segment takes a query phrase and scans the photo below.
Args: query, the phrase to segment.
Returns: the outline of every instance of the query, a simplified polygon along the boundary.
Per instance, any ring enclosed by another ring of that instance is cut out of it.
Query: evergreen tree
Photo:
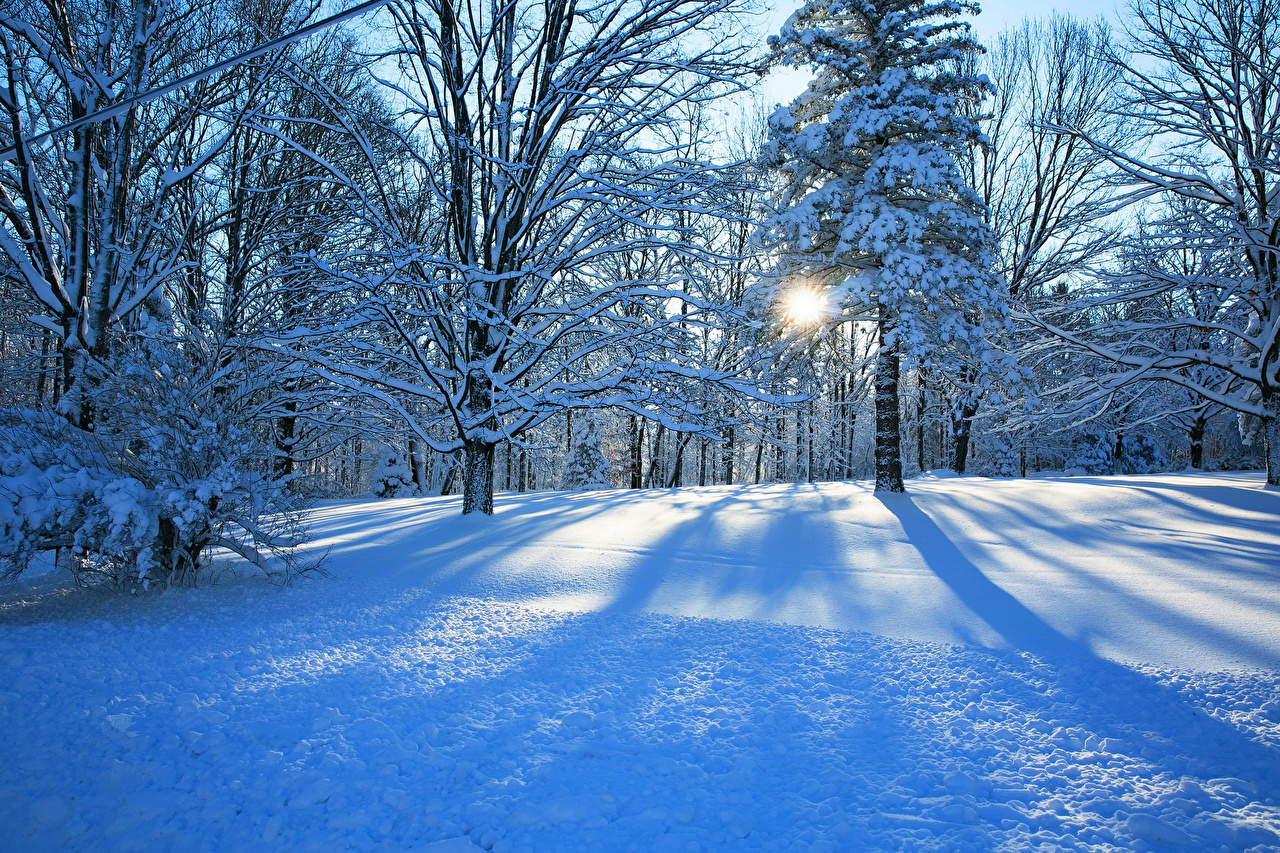
[[[965,58],[981,51],[966,23],[954,19],[977,8],[968,3],[907,0],[815,0],[802,7],[770,41],[777,63],[815,69],[816,75],[804,93],[770,119],[772,154],[784,177],[768,235],[780,254],[785,280],[827,286],[844,311],[842,319],[876,323],[876,491],[903,492],[898,393],[900,362],[904,357],[958,386],[984,383],[997,363],[985,331],[1007,315],[981,199],[966,183],[957,164],[967,147],[984,143],[972,106],[991,89],[985,77],[963,72]]]
[[[569,458],[566,462],[562,477],[562,487],[566,490],[603,490],[612,488],[609,463],[602,451],[602,438],[600,426],[594,418],[586,416],[574,439]]]
[[[383,498],[403,498],[415,496],[419,493],[408,462],[396,447],[386,446],[378,457],[378,466],[373,477],[372,490],[373,496]]]

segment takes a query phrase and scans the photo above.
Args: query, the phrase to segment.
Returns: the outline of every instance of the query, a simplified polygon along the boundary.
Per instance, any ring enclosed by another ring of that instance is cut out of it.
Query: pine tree
[[[581,420],[586,421],[580,426],[575,436],[569,458],[566,462],[562,477],[562,487],[566,490],[603,490],[612,488],[609,463],[603,453],[601,445],[602,439],[600,427],[596,420],[588,415]]]
[[[782,260],[782,274],[789,282],[826,285],[845,311],[841,319],[875,321],[878,338],[875,386],[876,420],[876,491],[903,492],[898,394],[900,362],[905,358],[956,384],[984,382],[998,363],[985,330],[1007,316],[1002,291],[994,270],[992,241],[979,196],[967,185],[957,164],[967,147],[984,143],[972,108],[991,88],[986,78],[963,72],[965,58],[982,50],[957,16],[977,9],[969,3],[908,0],[816,0],[803,6],[770,42],[778,64],[813,67],[817,76],[794,102],[771,116],[771,152],[784,178],[768,233]]]
[[[407,461],[397,448],[386,446],[378,457],[378,465],[373,478],[372,493],[375,497],[386,498],[404,498],[417,496],[418,489]]]

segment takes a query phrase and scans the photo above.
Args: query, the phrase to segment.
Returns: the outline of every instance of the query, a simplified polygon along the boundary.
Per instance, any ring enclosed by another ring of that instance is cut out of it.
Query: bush
[[[71,549],[70,567],[79,582],[128,589],[197,584],[208,566],[212,549],[225,549],[274,579],[285,579],[318,566],[301,563],[295,550],[305,537],[300,500],[290,494],[285,480],[270,476],[272,452],[253,427],[263,395],[241,353],[239,359],[196,336],[177,341],[162,332],[153,336],[138,334],[106,363],[94,363],[84,378],[95,416],[92,432],[82,430],[53,415],[23,411],[0,412],[0,576],[14,577],[21,573],[37,550],[66,547]]]
[[[418,496],[419,492],[408,464],[402,455],[395,448],[385,447],[378,457],[378,466],[373,476],[372,491],[373,496],[381,498],[405,498]]]
[[[1084,433],[1077,437],[1073,457],[1069,460],[1068,469],[1081,469],[1091,475],[1101,475],[1110,474],[1112,469],[1112,446],[1110,438],[1105,432],[1092,431]]]

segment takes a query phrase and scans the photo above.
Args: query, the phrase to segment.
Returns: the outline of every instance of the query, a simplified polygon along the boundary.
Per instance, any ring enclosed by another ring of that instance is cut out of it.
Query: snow
[[[314,512],[315,548],[331,549],[331,576],[276,589],[254,580],[129,599],[64,593],[41,578],[0,606],[0,850],[559,850],[1276,849],[1280,835],[1280,499],[1254,473],[1024,480],[930,477],[911,482],[909,495],[878,500],[860,483],[499,496],[494,519],[459,518],[457,498],[328,503]]]

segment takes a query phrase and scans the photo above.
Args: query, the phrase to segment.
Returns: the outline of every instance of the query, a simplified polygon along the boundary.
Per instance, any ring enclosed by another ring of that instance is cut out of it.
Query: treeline
[[[901,490],[904,476],[938,467],[1007,477],[1074,468],[1092,473],[1267,465],[1269,484],[1280,484],[1280,294],[1276,280],[1277,9],[1267,0],[1141,0],[1125,33],[1065,17],[1025,24],[981,48],[964,24],[965,7],[889,0],[804,6],[764,51],[741,0],[608,0],[586,9],[571,3],[398,2],[155,96],[158,89],[316,21],[309,3],[15,0],[0,13],[6,74],[0,85],[0,364],[6,378],[0,424],[0,563],[10,576],[52,553],[84,580],[131,586],[193,582],[220,547],[277,576],[295,574],[308,497],[462,493],[464,512],[492,513],[494,491],[812,481],[876,475],[878,488]],[[810,70],[814,83],[790,105],[772,112],[749,105],[760,74],[782,63]]]

